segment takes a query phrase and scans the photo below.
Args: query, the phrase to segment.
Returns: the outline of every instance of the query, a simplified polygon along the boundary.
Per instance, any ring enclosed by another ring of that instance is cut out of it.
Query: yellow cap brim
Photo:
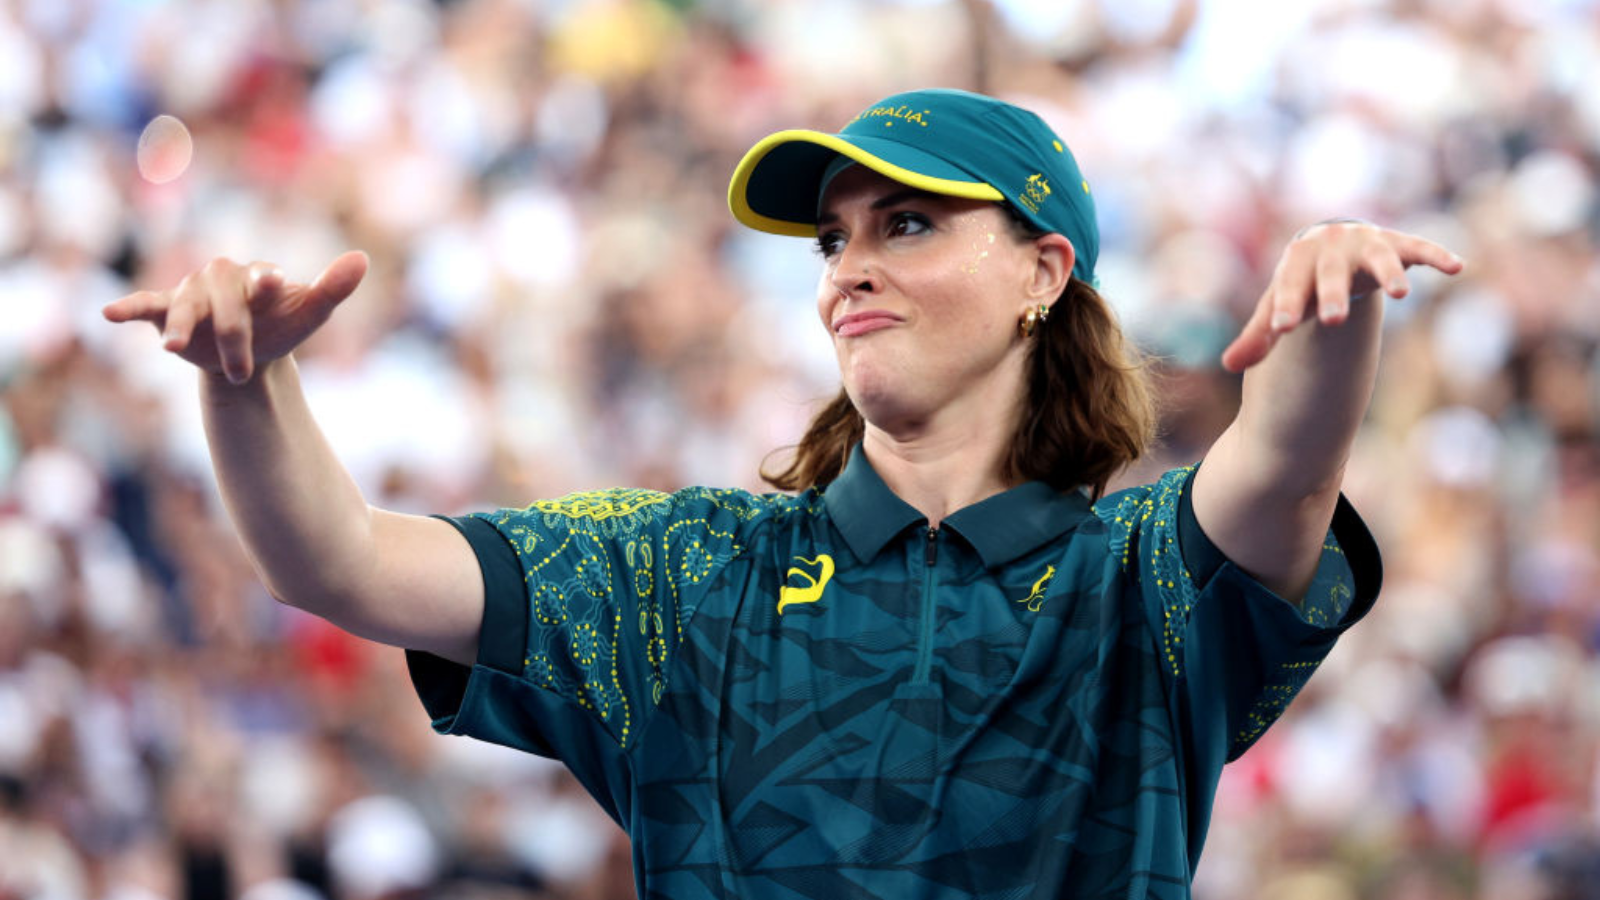
[[[734,171],[728,191],[728,205],[736,220],[753,229],[786,236],[812,237],[816,235],[815,213],[823,169],[832,156],[822,156],[823,165],[808,165],[801,171],[768,171],[776,164],[771,156],[778,148],[797,143],[808,144],[845,157],[895,181],[928,192],[977,200],[1004,201],[1002,192],[984,182],[924,174],[930,171],[955,172],[949,163],[907,145],[880,139],[857,137],[848,138],[817,131],[798,129],[775,132],[756,143],[745,155]],[[759,198],[751,202],[752,182],[759,181],[767,193],[782,190],[790,215],[771,216],[773,204]],[[798,214],[800,209],[810,209],[809,217]]]

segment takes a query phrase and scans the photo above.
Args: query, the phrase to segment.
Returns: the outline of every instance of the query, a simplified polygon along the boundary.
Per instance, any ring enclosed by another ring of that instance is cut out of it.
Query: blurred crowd
[[[758,471],[838,385],[811,299],[818,264],[806,242],[743,232],[725,211],[726,182],[741,152],[769,130],[836,127],[887,92],[932,84],[985,90],[1040,111],[1066,139],[1094,184],[1103,230],[1101,285],[1142,347],[1157,357],[1166,412],[1161,447],[1121,484],[1197,459],[1236,409],[1239,382],[1216,364],[1295,229],[1328,216],[1358,216],[1431,237],[1469,260],[1459,279],[1414,275],[1410,297],[1391,306],[1378,393],[1348,470],[1347,491],[1385,548],[1384,595],[1276,728],[1226,774],[1195,890],[1202,900],[1574,900],[1600,897],[1600,98],[1600,2],[1588,0],[444,0],[0,0],[0,900],[363,900],[436,897],[602,900],[633,897],[628,841],[555,763],[432,733],[396,650],[364,644],[272,600],[256,581],[219,508],[198,419],[194,371],[161,352],[153,328],[105,324],[99,307],[133,288],[166,287],[214,256],[270,260],[306,280],[346,248],[372,255],[368,280],[297,356],[319,421],[373,504],[451,514],[612,485],[762,487]],[[176,116],[192,135],[194,158],[179,178],[154,184],[134,165],[141,132],[156,115]]]

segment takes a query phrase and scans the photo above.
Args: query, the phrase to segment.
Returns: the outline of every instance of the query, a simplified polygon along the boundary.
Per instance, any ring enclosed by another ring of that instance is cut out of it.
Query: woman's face
[[[915,190],[858,165],[844,170],[827,188],[820,209],[817,243],[825,264],[818,288],[818,313],[833,339],[845,389],[868,423],[888,431],[910,434],[931,426],[943,416],[1013,415],[1023,392],[1025,347],[1017,326],[1028,306],[1053,302],[1064,287],[1072,264],[1070,243],[1056,234],[1036,241],[1021,239],[1003,210],[991,202],[962,199]]]

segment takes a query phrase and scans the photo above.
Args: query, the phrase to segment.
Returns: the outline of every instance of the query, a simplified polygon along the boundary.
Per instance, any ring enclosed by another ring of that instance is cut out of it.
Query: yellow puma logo
[[[1054,566],[1047,566],[1045,573],[1033,584],[1030,594],[1018,602],[1025,604],[1030,611],[1038,612],[1042,606],[1045,596],[1045,590],[1048,583],[1056,572]]]
[[[794,587],[786,585],[780,587],[777,611],[781,616],[785,607],[792,604],[813,603],[820,599],[824,589],[835,571],[834,560],[828,554],[820,554],[815,560],[796,556],[795,561],[811,566],[818,565],[822,566],[818,575],[814,578],[804,570],[798,567],[790,567],[785,575],[786,580],[798,576],[810,583],[802,587]]]

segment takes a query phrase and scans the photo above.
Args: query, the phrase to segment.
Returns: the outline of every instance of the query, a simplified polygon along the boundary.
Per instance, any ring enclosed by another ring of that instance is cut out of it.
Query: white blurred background
[[[99,307],[135,287],[165,287],[215,255],[271,260],[307,279],[345,248],[372,254],[371,276],[298,357],[323,427],[374,503],[414,511],[465,512],[602,486],[759,485],[765,455],[791,442],[837,378],[810,300],[817,266],[807,242],[752,234],[734,226],[723,199],[733,163],[756,138],[783,127],[837,128],[874,98],[915,86],[979,88],[1040,111],[1065,138],[1095,185],[1103,234],[1101,284],[1142,346],[1162,356],[1168,409],[1161,451],[1123,484],[1197,458],[1234,411],[1238,388],[1216,357],[1260,292],[1288,234],[1320,217],[1360,216],[1442,241],[1470,261],[1462,278],[1415,277],[1412,297],[1392,306],[1382,381],[1346,484],[1385,549],[1386,585],[1378,610],[1343,642],[1283,721],[1226,775],[1195,893],[1203,900],[1559,900],[1600,897],[1600,368],[1600,3],[1593,0],[862,0],[103,0],[0,0],[0,885],[0,900],[367,900],[371,898],[625,898],[633,895],[626,839],[555,765],[430,732],[395,651],[364,645],[272,601],[254,580],[216,504],[189,368],[162,354],[152,328],[105,325]],[[158,114],[177,117],[192,135],[193,161],[172,180],[148,181],[136,165],[141,132]]]

